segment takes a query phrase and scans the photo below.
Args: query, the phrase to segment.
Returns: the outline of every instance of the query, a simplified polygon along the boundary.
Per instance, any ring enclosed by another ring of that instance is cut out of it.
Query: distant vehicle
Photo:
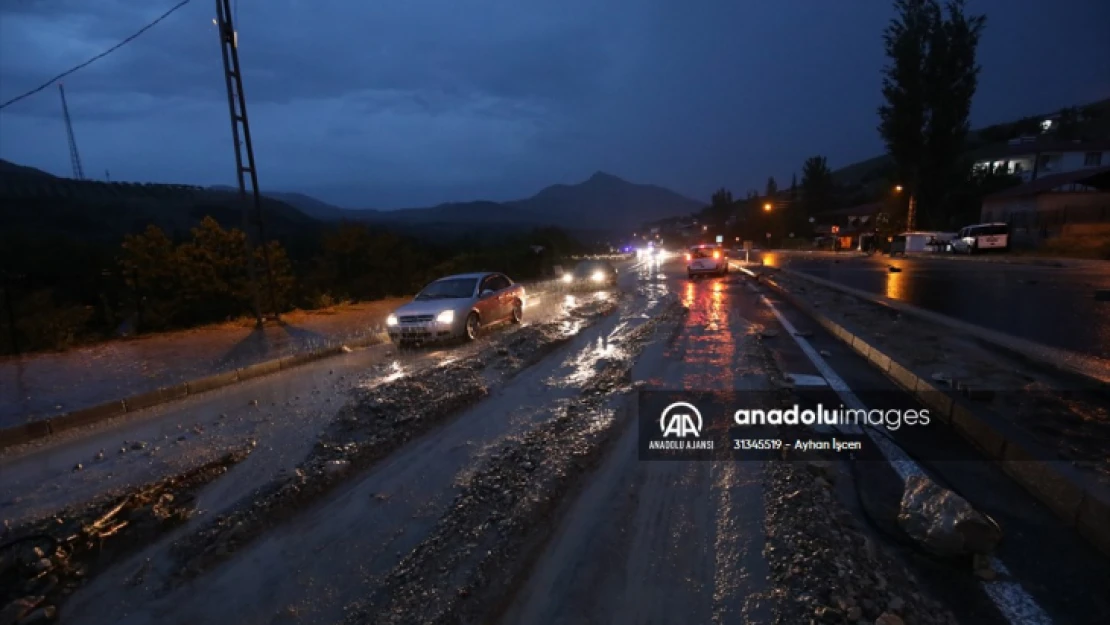
[[[447,276],[430,283],[415,296],[413,301],[400,307],[387,317],[387,331],[392,341],[399,346],[405,346],[457,339],[474,340],[484,328],[507,321],[518,324],[522,321],[525,296],[525,289],[501,273],[481,272]]]
[[[564,283],[575,289],[588,288],[603,288],[616,286],[617,280],[617,270],[609,261],[597,260],[580,261],[572,271],[563,274],[562,279]]]
[[[688,278],[692,279],[696,275],[715,275],[722,276],[728,273],[728,262],[727,253],[719,244],[705,244],[690,247],[685,255]]]
[[[956,236],[951,242],[951,251],[957,253],[974,254],[984,251],[993,250],[1006,251],[1010,248],[1009,227],[1004,223],[984,223],[965,227],[958,232]]]
[[[951,233],[929,232],[918,231],[903,233],[895,236],[891,242],[890,253],[891,257],[899,252],[903,254],[917,252],[941,251],[955,235]],[[863,237],[861,237],[861,250],[863,246]]]

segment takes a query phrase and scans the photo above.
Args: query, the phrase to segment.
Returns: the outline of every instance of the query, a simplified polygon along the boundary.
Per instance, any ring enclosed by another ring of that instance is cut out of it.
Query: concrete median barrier
[[[238,369],[238,377],[240,381],[243,381],[271,374],[281,370],[281,363],[280,359],[271,360],[262,362]]]
[[[49,426],[48,433],[53,434],[89,425],[124,414],[127,410],[124,402],[120,400],[99,405],[58,416],[44,421]]]
[[[1103,553],[1110,555],[1110,494],[1096,482],[1083,476],[1064,462],[1044,460],[1056,456],[1017,429],[977,410],[949,390],[939,388],[930,381],[918,376],[899,361],[898,355],[884,350],[841,326],[815,307],[766,276],[762,276],[761,282],[825,328],[887,375],[892,380],[913,395],[925,405],[938,411],[941,422],[950,425],[955,432],[983,451],[987,458],[998,463],[1005,473]]]
[[[235,370],[224,373],[205,377],[190,381],[187,384],[188,394],[195,394],[212,390],[237,383],[239,380],[238,371]]]
[[[24,424],[8,428],[0,429],[0,449],[15,446],[43,438],[50,435],[50,426],[44,421],[38,421]]]

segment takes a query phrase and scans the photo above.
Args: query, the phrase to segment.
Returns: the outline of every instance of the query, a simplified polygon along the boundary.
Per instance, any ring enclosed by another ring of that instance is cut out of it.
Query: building
[[[1044,239],[1068,233],[1074,230],[1105,230],[1110,222],[1110,166],[1102,166],[1038,177],[1033,181],[985,197],[982,203],[981,222],[1004,222],[1009,224],[1016,242],[1035,244]]]
[[[836,249],[854,249],[858,247],[860,234],[874,231],[876,216],[883,211],[884,205],[881,201],[857,206],[826,211],[814,215],[814,231],[819,239],[831,241]]]
[[[981,149],[974,154],[973,171],[1003,173],[1019,176],[1024,182],[1031,182],[1042,177],[1110,165],[1110,139],[1083,141],[1069,141],[1029,137],[1010,140],[1006,145]]]

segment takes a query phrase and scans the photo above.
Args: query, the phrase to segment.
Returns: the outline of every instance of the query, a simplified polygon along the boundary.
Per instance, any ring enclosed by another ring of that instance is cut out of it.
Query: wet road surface
[[[641,265],[622,273],[622,288],[628,292],[617,313],[579,331],[575,339],[432,432],[411,442],[288,523],[279,526],[206,575],[168,592],[125,584],[144,561],[162,558],[172,535],[108,571],[79,591],[63,609],[66,623],[331,623],[343,620],[346,606],[374,593],[380,581],[447,511],[457,488],[494,447],[548,421],[575,398],[597,368],[620,351],[624,336],[655,313],[665,297],[676,297],[691,310],[674,342],[651,342],[635,363],[631,377],[648,388],[724,391],[766,391],[771,368],[800,380],[821,380],[820,372],[761,300],[762,289],[737,276],[688,282],[677,263],[660,267]],[[635,425],[629,426],[577,494],[558,511],[555,530],[528,574],[513,587],[499,623],[770,623],[772,593],[765,556],[762,462],[640,462],[636,455]],[[206,406],[205,395],[155,410],[145,419],[120,425],[124,429],[66,443],[0,466],[4,474],[0,516],[48,509],[65,496],[74,501],[106,477],[92,469],[72,474],[70,463],[121,437],[186,431],[184,445],[205,440],[194,453],[215,445],[206,437],[218,421],[240,423],[266,453],[255,455],[202,492],[202,507],[212,512],[242,496],[273,473],[298,461],[354,383],[383,383],[393,376],[418,374],[422,363],[469,356],[465,348],[414,353],[408,361],[369,350],[305,367],[273,388],[277,375],[212,394]],[[1050,513],[985,462],[940,465],[936,473],[1003,524],[1007,534],[999,554],[1011,573],[998,584],[1017,584],[1057,623],[1094,623],[1108,609],[1100,590],[1110,581],[1110,566]],[[968,622],[996,625],[1011,623],[989,595],[992,588],[966,571],[923,562],[911,548],[899,553],[933,592]],[[916,405],[858,356],[774,296],[768,296],[854,389],[881,390],[892,404]],[[858,513],[871,519],[876,540],[891,544],[881,512],[889,502],[894,471],[882,464],[850,486],[849,499],[880,503]],[[941,436],[905,438],[902,443],[924,457],[962,442]],[[152,472],[154,461],[128,451],[114,463],[120,474]],[[265,408],[292,401],[305,421],[268,423]],[[198,436],[186,427],[195,419],[211,424]],[[759,337],[764,328],[778,329],[777,338]],[[559,297],[558,307],[575,306],[575,300]]]
[[[1064,266],[1015,264],[918,258],[874,258],[846,257],[838,259],[766,252],[761,255],[766,265],[787,268],[904,302],[977,325],[1050,346],[1104,358],[1110,355],[1110,302],[1098,302],[1094,297],[1095,290],[1110,288],[1110,262],[1085,262]],[[900,268],[902,272],[890,273],[889,266]]]
[[[319,432],[335,415],[351,389],[415,375],[426,368],[473,356],[486,344],[481,339],[473,344],[400,351],[390,344],[377,345],[163,405],[156,406],[86,430],[69,431],[36,446],[8,450],[0,456],[0,519],[14,523],[115,489],[138,485],[203,464],[248,441],[256,442],[256,450],[234,470],[234,480],[222,480],[203,498],[204,509],[218,510],[271,478],[278,470],[296,465],[313,445]],[[585,300],[554,294],[530,298],[524,324],[560,319]],[[516,331],[512,326],[491,330],[499,335]]]
[[[511,623],[763,623],[771,621],[766,564],[763,560],[762,462],[725,462],[639,461],[636,448],[637,432],[633,425],[568,512],[525,586],[501,622]],[[689,282],[671,270],[670,280],[690,312],[675,344],[645,352],[633,374],[647,383],[644,390],[757,391],[769,389],[752,322],[739,313],[743,283],[734,278]]]

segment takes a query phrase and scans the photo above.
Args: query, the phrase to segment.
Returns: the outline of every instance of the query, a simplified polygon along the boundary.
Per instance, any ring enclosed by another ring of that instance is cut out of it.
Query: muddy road
[[[875,466],[864,481],[836,462],[641,461],[638,446],[641,391],[714,391],[772,408],[791,402],[797,384],[854,385],[883,386],[881,377],[743,275],[688,281],[680,262],[622,264],[618,289],[593,293],[548,293],[528,310],[526,325],[493,332],[473,345],[400,353],[385,346],[364,350],[153,410],[104,429],[0,457],[0,517],[7,520],[5,541],[52,515],[80,517],[83,502],[106,500],[245,448],[251,453],[190,495],[191,510],[142,545],[116,550],[112,560],[87,565],[96,573],[45,591],[39,577],[26,577],[20,591],[55,609],[62,622],[83,624],[302,623],[809,623],[1095,623],[1106,607],[1094,591],[1110,581],[1110,567],[1034,502],[1010,491],[1004,504],[983,494],[982,503],[1021,529],[1000,552],[999,578],[988,583],[962,564],[935,564],[891,537],[875,514],[858,503],[880,500],[898,478],[889,467]],[[1035,567],[1021,555],[1035,539],[1062,554],[1059,563]],[[973,492],[1001,490],[979,472]],[[832,363],[812,361],[818,351]]]

